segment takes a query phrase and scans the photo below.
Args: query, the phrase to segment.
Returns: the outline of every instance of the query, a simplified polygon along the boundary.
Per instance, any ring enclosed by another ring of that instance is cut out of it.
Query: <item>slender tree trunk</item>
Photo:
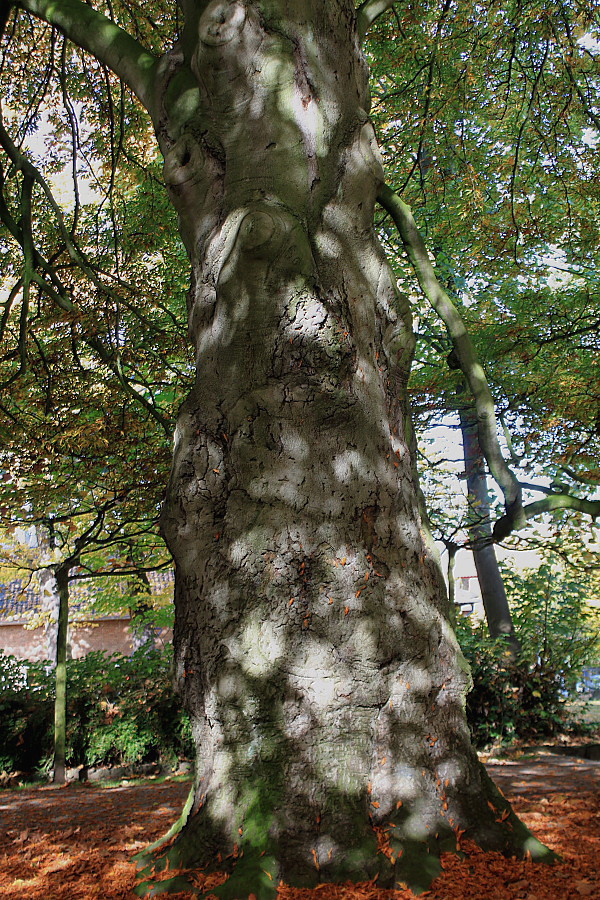
[[[69,593],[69,575],[70,567],[59,566],[56,571],[56,585],[59,601],[59,608],[56,647],[54,724],[54,745],[53,778],[54,783],[65,784],[66,750],[67,694],[67,666]]]
[[[40,596],[40,605],[42,614],[45,645],[45,658],[54,664],[56,659],[58,622],[60,609],[60,600],[56,583],[54,568],[50,566],[38,571],[37,578]]]
[[[154,121],[165,159],[165,176],[192,265],[188,322],[197,353],[198,382],[181,410],[162,528],[176,563],[175,677],[191,718],[198,755],[193,809],[177,840],[158,863],[223,867],[233,874],[216,893],[226,897],[273,896],[279,879],[298,885],[380,876],[380,884],[401,880],[424,887],[439,870],[439,849],[455,845],[454,829],[463,829],[486,848],[542,850],[513,815],[492,786],[471,747],[463,706],[471,678],[450,626],[445,586],[421,525],[410,447],[406,384],[414,345],[409,311],[396,289],[372,227],[375,195],[384,174],[368,113],[367,73],[356,38],[354,4],[348,0],[266,0],[251,3],[215,1],[188,6],[185,36],[162,67],[164,86]]]
[[[36,577],[39,591],[44,637],[46,646],[45,651],[46,659],[55,664],[56,657],[57,635],[60,601],[56,580],[54,560],[54,540],[51,527],[39,526],[35,530],[35,545],[40,549],[40,560],[44,567],[38,570]]]
[[[450,607],[450,613],[453,619],[455,614],[456,592],[456,581],[455,572],[456,556],[459,549],[459,546],[449,541],[445,543],[448,556],[447,565],[447,574],[448,596]]]
[[[506,639],[507,648],[513,658],[520,653],[520,645],[516,636],[503,580],[499,568],[492,536],[490,504],[483,453],[479,441],[476,412],[471,405],[461,405],[459,410],[467,484],[470,524],[469,528],[473,555],[490,636],[494,638],[502,637]]]
[[[65,784],[66,718],[66,664],[68,644],[69,596],[69,573],[73,562],[53,563],[55,556],[53,531],[49,528],[36,528],[36,541],[42,552],[42,559],[46,566],[38,572],[38,581],[43,618],[47,657],[54,667],[55,689],[54,714],[54,730],[53,783]]]

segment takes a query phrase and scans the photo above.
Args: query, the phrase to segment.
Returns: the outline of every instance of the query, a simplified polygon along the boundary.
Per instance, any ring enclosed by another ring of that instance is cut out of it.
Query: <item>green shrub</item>
[[[191,733],[188,720],[176,700],[171,687],[171,651],[146,650],[142,648],[129,657],[117,655],[90,654],[81,660],[77,672],[78,684],[73,678],[70,682],[69,721],[67,733],[68,746],[79,761],[87,765],[116,764],[163,760],[173,763],[178,756],[190,755],[192,751]],[[80,746],[82,731],[85,737],[85,747]]]
[[[516,571],[504,565],[503,576],[510,598],[512,617],[525,657],[537,660],[541,669],[558,673],[564,688],[573,694],[583,666],[594,663],[600,653],[600,611],[588,603],[594,595],[593,584],[585,572],[572,571],[562,564],[547,562],[534,569]]]
[[[600,652],[600,612],[588,603],[594,591],[588,580],[564,565],[555,555],[549,553],[549,560],[530,570],[517,570],[503,566],[503,577],[510,597],[511,613],[522,651],[521,658],[515,663],[510,663],[502,640],[491,640],[483,623],[475,624],[460,615],[455,630],[472,670],[474,686],[467,699],[467,714],[476,745],[480,747],[514,738],[529,740],[549,737],[573,723],[566,723],[565,698],[573,693],[583,665],[595,663]]]
[[[53,721],[53,694],[44,663],[28,663],[0,653],[0,771],[32,771],[51,747],[51,725]]]
[[[512,663],[502,639],[491,640],[483,623],[473,624],[467,617],[458,617],[456,632],[463,651],[471,667],[474,687],[467,697],[467,716],[475,745],[481,748],[499,741],[505,742],[515,738],[530,740],[552,736],[564,728],[565,720],[561,674],[547,665],[542,667],[539,662],[531,663],[523,659]]]
[[[179,757],[190,756],[193,751],[189,722],[171,688],[171,650],[142,649],[129,657],[95,652],[67,663],[67,762],[68,766],[125,764],[160,761],[171,765]],[[0,654],[0,770],[19,771],[47,770],[51,764],[54,690],[54,674],[49,664],[29,663]]]

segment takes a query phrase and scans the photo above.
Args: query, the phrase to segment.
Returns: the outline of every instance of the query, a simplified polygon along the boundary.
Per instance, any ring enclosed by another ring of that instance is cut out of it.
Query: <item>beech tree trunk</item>
[[[455,620],[456,611],[455,607],[456,599],[456,587],[455,564],[459,546],[451,541],[445,541],[445,547],[447,554],[447,586],[449,605],[452,620]]]
[[[61,784],[65,783],[66,754],[66,666],[68,651],[68,614],[69,610],[68,571],[64,572],[60,567],[50,566],[38,571],[38,583],[40,591],[41,606],[44,616],[44,635],[46,643],[46,657],[54,667],[55,694],[54,709],[53,758],[52,779],[54,783]]]
[[[45,658],[54,664],[56,660],[57,639],[60,604],[54,568],[49,567],[38,570],[37,581],[40,599],[40,605],[43,617],[43,626],[45,646]]]
[[[472,550],[489,632],[492,638],[502,638],[506,640],[507,650],[512,657],[517,657],[521,649],[515,632],[503,579],[499,568],[492,536],[489,496],[486,477],[485,462],[478,435],[477,416],[475,409],[469,405],[459,407],[459,411],[467,485]]]
[[[367,70],[356,37],[354,4],[348,0],[264,0],[249,2],[188,3],[183,40],[163,63],[161,102],[154,114],[166,179],[192,265],[188,323],[197,354],[197,381],[178,418],[173,468],[161,525],[176,563],[175,677],[192,721],[197,751],[195,794],[191,812],[179,836],[158,864],[223,867],[233,873],[217,894],[230,897],[273,896],[278,879],[297,885],[380,876],[380,883],[425,886],[438,871],[437,854],[463,830],[483,846],[513,852],[542,852],[486,777],[470,744],[463,706],[471,677],[452,632],[443,580],[420,515],[410,444],[406,388],[413,347],[410,313],[396,289],[373,229],[374,200],[384,174],[368,112]]]

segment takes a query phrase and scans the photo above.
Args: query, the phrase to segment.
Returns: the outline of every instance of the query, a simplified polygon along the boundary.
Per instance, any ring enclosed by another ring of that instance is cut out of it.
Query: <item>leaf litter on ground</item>
[[[131,855],[166,832],[179,813],[189,788],[188,784],[166,782],[162,784],[130,784],[120,787],[74,786],[56,793],[51,787],[20,791],[0,791],[0,899],[5,900],[135,900],[136,869]],[[464,860],[450,853],[442,857],[443,872],[421,896],[427,900],[575,900],[600,897],[600,875],[597,864],[600,854],[600,800],[596,785],[586,782],[580,769],[575,772],[571,785],[563,778],[560,792],[541,792],[539,778],[528,794],[527,780],[514,771],[514,788],[510,788],[503,770],[502,790],[509,796],[517,813],[540,840],[560,855],[560,861],[550,866],[484,852],[463,839],[461,845],[467,854]],[[324,884],[310,890],[279,885],[278,900],[409,900],[414,896],[409,890],[381,890],[373,880],[359,884]],[[210,890],[220,879],[188,873],[197,887]],[[168,895],[170,900],[190,900],[195,896],[191,891]]]

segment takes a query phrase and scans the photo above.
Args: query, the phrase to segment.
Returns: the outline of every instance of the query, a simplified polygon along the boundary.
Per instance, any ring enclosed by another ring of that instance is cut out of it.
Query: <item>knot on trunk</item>
[[[213,0],[208,6],[199,20],[198,33],[200,40],[208,46],[220,46],[230,42],[243,29],[246,19],[246,6],[238,0]]]

